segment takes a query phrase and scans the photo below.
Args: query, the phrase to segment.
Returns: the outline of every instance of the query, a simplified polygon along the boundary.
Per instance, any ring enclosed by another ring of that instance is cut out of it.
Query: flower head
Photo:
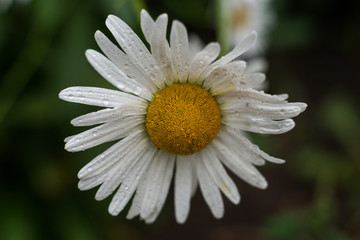
[[[235,204],[239,203],[240,196],[236,186],[227,173],[225,166],[245,181],[256,187],[266,188],[267,182],[254,166],[263,164],[267,161],[281,164],[283,160],[269,156],[254,145],[243,135],[243,131],[270,134],[279,134],[288,131],[294,127],[294,122],[291,118],[301,113],[307,106],[303,103],[290,103],[286,101],[287,95],[270,95],[252,88],[266,79],[262,73],[246,73],[246,62],[234,59],[246,51],[255,43],[256,32],[250,34],[228,54],[217,60],[220,48],[218,43],[211,43],[191,58],[187,31],[184,25],[177,20],[172,23],[169,43],[166,38],[168,18],[166,14],[161,15],[154,21],[144,9],[141,13],[141,28],[151,48],[151,53],[129,26],[116,16],[110,15],[106,21],[106,25],[114,36],[121,49],[110,41],[100,30],[95,33],[95,38],[105,56],[93,50],[86,50],[86,57],[95,69],[118,90],[113,90],[91,87],[70,87],[60,92],[60,98],[67,101],[103,107],[104,109],[75,118],[71,123],[76,126],[97,126],[79,134],[66,139],[65,149],[72,152],[85,150],[109,141],[118,140],[115,144],[83,167],[78,174],[80,190],[85,190],[101,185],[96,194],[95,198],[100,201],[115,192],[109,207],[110,214],[115,215],[122,211],[130,199],[134,196],[127,218],[132,218],[138,215],[148,223],[153,222],[159,214],[164,204],[174,174],[175,204],[176,219],[180,224],[185,221],[189,212],[191,198],[199,185],[205,200],[214,216],[219,219],[225,213],[221,192]]]

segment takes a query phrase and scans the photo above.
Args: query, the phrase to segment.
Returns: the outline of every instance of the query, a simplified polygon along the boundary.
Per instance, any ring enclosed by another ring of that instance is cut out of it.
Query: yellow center
[[[235,28],[239,28],[243,27],[247,25],[250,18],[249,14],[249,10],[244,4],[240,9],[238,8],[234,9],[234,12],[232,18],[232,23]]]
[[[217,134],[220,128],[221,122],[220,110],[218,105],[214,98],[208,92],[198,85],[188,83],[184,84],[177,83],[158,91],[148,106],[146,118],[146,128],[149,136],[156,146],[165,151],[173,154],[188,155],[199,151],[208,145],[214,138]]]

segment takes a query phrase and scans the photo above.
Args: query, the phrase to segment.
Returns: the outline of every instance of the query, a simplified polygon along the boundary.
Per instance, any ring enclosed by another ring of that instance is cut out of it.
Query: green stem
[[[229,5],[228,0],[215,0],[216,18],[216,25],[217,39],[220,44],[221,48],[221,55],[223,55],[229,51],[231,46],[231,42],[230,38],[231,32],[231,18],[230,14],[231,10]]]

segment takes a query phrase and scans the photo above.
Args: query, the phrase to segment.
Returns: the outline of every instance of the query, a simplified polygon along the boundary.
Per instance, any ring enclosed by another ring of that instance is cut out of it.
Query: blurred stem
[[[215,0],[216,18],[216,25],[217,39],[221,46],[221,55],[223,55],[230,50],[231,44],[230,36],[231,34],[231,11],[230,7],[229,2],[228,0]]]

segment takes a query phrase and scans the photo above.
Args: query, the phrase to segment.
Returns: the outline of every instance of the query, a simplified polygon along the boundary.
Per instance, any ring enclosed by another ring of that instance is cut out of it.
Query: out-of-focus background
[[[70,125],[70,119],[93,110],[87,106],[63,102],[58,99],[60,89],[75,85],[109,87],[108,83],[99,76],[85,59],[84,50],[91,48],[98,50],[93,35],[98,28],[110,36],[104,21],[109,13],[116,14],[127,22],[140,36],[139,15],[140,8],[146,8],[153,17],[167,11],[171,20],[178,19],[185,23],[190,32],[196,32],[204,42],[216,41],[223,26],[219,23],[218,2],[203,0],[196,1],[190,0],[110,0],[96,1],[74,0],[0,0],[0,224],[0,240],[68,239],[85,240],[106,239],[257,239],[261,240],[314,239],[341,240],[360,239],[360,118],[359,111],[360,1],[320,0],[272,0],[269,6],[275,17],[274,23],[268,30],[268,49],[263,53],[269,64],[267,72],[269,83],[268,91],[273,94],[289,93],[291,101],[307,102],[308,109],[295,119],[297,126],[288,133],[277,136],[251,135],[253,141],[269,154],[288,160],[284,165],[267,164],[259,169],[269,181],[269,188],[259,191],[234,177],[243,199],[237,207],[225,199],[225,215],[220,221],[213,218],[199,191],[192,200],[191,211],[187,222],[181,226],[174,221],[173,193],[172,189],[161,215],[153,225],[147,225],[137,219],[128,221],[123,213],[116,217],[110,216],[107,211],[110,198],[100,202],[94,200],[96,189],[82,192],[77,189],[77,171],[109,145],[77,153],[68,153],[63,149],[65,137],[81,132],[84,128],[75,128]]]

